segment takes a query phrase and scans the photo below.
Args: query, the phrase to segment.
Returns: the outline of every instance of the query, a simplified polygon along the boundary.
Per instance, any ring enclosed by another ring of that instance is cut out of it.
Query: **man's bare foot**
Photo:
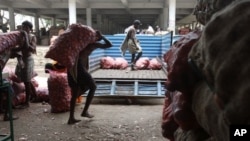
[[[78,120],[74,118],[70,118],[68,121],[68,124],[73,124],[81,121],[82,120]]]
[[[87,112],[86,113],[82,113],[81,115],[82,117],[93,118],[95,116],[93,115],[92,115]]]

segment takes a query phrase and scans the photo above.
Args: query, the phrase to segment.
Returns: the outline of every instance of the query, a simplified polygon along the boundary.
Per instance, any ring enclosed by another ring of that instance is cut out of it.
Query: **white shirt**
[[[124,30],[125,35],[126,34],[127,34],[130,29],[135,27],[132,25],[128,27]]]

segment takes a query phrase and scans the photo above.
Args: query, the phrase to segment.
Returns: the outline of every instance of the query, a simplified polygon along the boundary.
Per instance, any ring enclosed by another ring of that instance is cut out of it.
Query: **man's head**
[[[139,28],[140,25],[142,25],[140,21],[141,20],[134,20],[133,24],[136,29]]]
[[[32,23],[28,21],[24,21],[22,24],[22,29],[26,31],[29,30],[29,31],[32,30],[33,26],[33,24]]]

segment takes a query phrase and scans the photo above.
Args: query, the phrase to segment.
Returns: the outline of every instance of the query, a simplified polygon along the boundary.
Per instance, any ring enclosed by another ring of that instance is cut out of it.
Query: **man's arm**
[[[103,39],[104,43],[98,43],[100,42],[94,43],[93,42],[93,46],[104,49],[112,47],[112,43],[104,36],[102,36],[102,41]]]
[[[37,40],[35,35],[31,35],[31,37],[29,45],[28,44],[29,49],[32,53],[36,53],[36,44]]]

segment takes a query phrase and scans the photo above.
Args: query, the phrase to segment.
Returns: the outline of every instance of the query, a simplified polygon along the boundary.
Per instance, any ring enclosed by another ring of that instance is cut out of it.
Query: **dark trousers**
[[[137,62],[142,55],[142,52],[139,52],[136,57],[136,54],[131,54],[131,63],[134,64]]]

